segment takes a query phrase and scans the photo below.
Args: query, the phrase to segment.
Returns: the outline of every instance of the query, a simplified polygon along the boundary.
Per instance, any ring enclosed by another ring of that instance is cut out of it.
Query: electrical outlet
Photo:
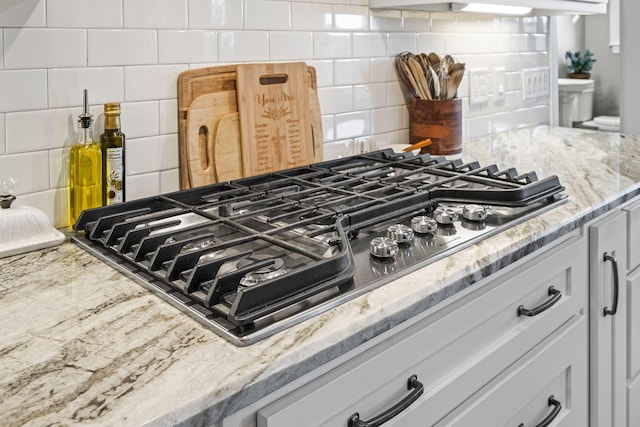
[[[547,96],[549,95],[549,67],[540,67],[538,68],[530,68],[522,70],[522,88],[523,100],[535,99],[535,98]]]
[[[488,100],[489,89],[488,74],[488,68],[477,68],[469,70],[470,88],[470,104],[477,104],[489,101]]]

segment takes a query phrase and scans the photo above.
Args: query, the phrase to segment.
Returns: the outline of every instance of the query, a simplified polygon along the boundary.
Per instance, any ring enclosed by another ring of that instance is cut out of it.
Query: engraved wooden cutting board
[[[308,89],[307,68],[304,62],[296,63],[270,63],[238,65],[236,83],[244,176],[250,176],[310,164],[314,162],[313,137],[310,122],[310,111]]]
[[[237,65],[226,65],[194,69],[183,72],[178,76],[178,108],[180,171],[180,188],[185,189],[246,176],[243,170],[236,89],[236,73]],[[312,150],[314,154],[314,162],[323,161],[323,139],[321,114],[317,91],[315,69],[307,65],[306,70],[306,82],[310,107],[310,121],[313,138]]]

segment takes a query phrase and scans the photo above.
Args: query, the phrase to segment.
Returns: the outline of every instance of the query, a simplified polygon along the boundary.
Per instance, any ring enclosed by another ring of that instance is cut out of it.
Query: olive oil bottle
[[[92,128],[93,120],[89,110],[87,89],[84,89],[83,112],[79,117],[78,124],[78,141],[71,148],[69,156],[70,169],[69,178],[69,225],[72,226],[76,221],[83,210],[102,206],[102,154],[100,145],[94,141]]]
[[[120,125],[120,103],[108,103],[104,105],[104,132],[100,137],[100,141],[102,149],[102,163],[103,185],[102,201],[104,206],[125,202],[125,134],[121,132]]]

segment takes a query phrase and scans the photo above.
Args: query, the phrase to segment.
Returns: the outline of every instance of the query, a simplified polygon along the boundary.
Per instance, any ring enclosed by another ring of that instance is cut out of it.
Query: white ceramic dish
[[[24,206],[16,206],[6,209],[0,209],[0,258],[6,257],[53,246],[60,244],[64,241],[64,235],[59,231],[52,227],[47,216],[40,210],[32,207]]]
[[[409,147],[409,144],[393,144],[386,147],[387,148],[391,148],[397,153],[403,153],[405,148]],[[419,154],[420,150],[421,149],[414,149],[416,150],[411,150],[415,155]]]

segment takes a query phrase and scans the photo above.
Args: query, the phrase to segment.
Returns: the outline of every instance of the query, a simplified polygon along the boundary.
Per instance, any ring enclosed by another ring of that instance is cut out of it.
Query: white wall
[[[567,50],[574,51],[578,50],[583,51],[588,48],[594,53],[597,60],[591,72],[591,77],[594,81],[593,116],[605,115],[616,116],[620,114],[620,55],[613,53],[609,45],[609,15],[586,15],[584,16],[556,16],[558,50],[557,54],[558,74],[560,78],[567,76],[568,70],[565,55]]]
[[[101,134],[101,104],[113,101],[122,103],[122,127],[127,136],[127,198],[134,199],[178,189],[178,147],[176,86],[179,73],[188,69],[227,63],[266,61],[304,61],[316,67],[325,141],[325,159],[351,154],[367,144],[371,149],[408,141],[408,115],[404,94],[392,63],[396,54],[402,51],[450,53],[469,68],[487,67],[491,78],[495,66],[506,68],[506,97],[477,105],[469,105],[466,78],[459,93],[463,99],[463,137],[468,138],[549,121],[549,99],[521,100],[521,68],[549,66],[547,46],[548,21],[546,17],[508,18],[425,12],[371,11],[366,0],[0,0],[0,176],[17,176],[20,181],[18,204],[34,205],[47,213],[57,227],[66,226],[66,149],[75,140],[74,125],[81,108],[82,89],[87,88],[96,122],[95,135]]]

